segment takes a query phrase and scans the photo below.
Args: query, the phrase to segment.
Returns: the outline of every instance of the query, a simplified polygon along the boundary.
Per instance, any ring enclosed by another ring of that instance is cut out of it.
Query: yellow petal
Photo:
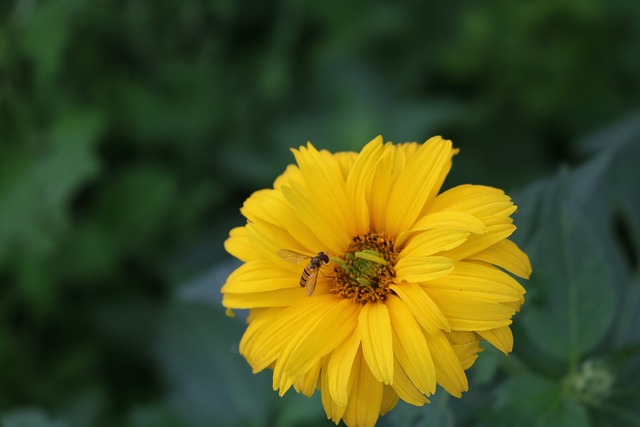
[[[332,398],[329,389],[329,380],[328,369],[329,357],[327,356],[323,358],[323,366],[321,372],[321,382],[320,384],[322,404],[328,419],[330,419],[337,425],[342,418],[346,409],[346,405],[338,405]],[[351,371],[352,366],[348,367]]]
[[[312,396],[316,390],[318,379],[322,365],[322,359],[318,360],[306,374],[299,377],[294,380],[294,387],[297,392],[303,394],[308,397]]]
[[[493,297],[494,301],[501,302],[520,301],[523,295],[526,291],[518,281],[504,272],[493,266],[483,265],[471,262],[460,261],[456,263],[453,271],[446,276],[423,284],[428,290],[437,289],[467,292],[473,294],[482,294]]]
[[[245,233],[249,242],[256,250],[260,252],[260,257],[268,260],[281,267],[292,271],[298,267],[294,264],[288,263],[278,256],[278,250],[283,249],[293,250],[297,252],[305,253],[309,252],[316,253],[324,247],[324,243],[316,239],[310,238],[306,236],[304,241],[299,241],[292,237],[290,232],[293,228],[288,231],[258,219],[254,222],[248,223],[245,227]],[[306,245],[312,245],[313,249],[308,250]],[[307,235],[313,235],[313,233],[307,231]]]
[[[496,265],[520,277],[529,279],[532,269],[528,256],[513,242],[509,240],[502,240],[480,252],[473,254],[469,258],[485,262]]]
[[[289,164],[281,175],[275,179],[273,189],[280,191],[283,185],[289,185],[293,182],[297,182],[300,183],[304,182],[301,171],[298,166],[293,164]]]
[[[345,182],[350,173],[356,161],[360,154],[353,152],[338,152],[333,154],[339,166],[342,173],[343,178]]]
[[[461,393],[468,390],[468,381],[460,362],[450,343],[445,336],[443,332],[437,335],[424,334],[432,355],[436,372],[437,381],[447,392],[456,397],[461,397]]]
[[[296,322],[287,323],[283,328],[288,334],[287,342],[281,349],[273,368],[273,378],[272,382],[274,390],[278,390],[281,397],[293,383],[293,380],[298,376],[305,374],[322,355],[320,355],[312,360],[304,371],[294,372],[285,372],[285,367],[288,363],[292,354],[296,348],[300,346],[300,343],[307,339],[309,334],[318,323],[325,321],[328,313],[335,309],[335,296],[327,294],[308,298],[294,306],[287,309],[287,315],[291,312],[290,317],[295,318]]]
[[[513,335],[511,329],[507,326],[497,328],[483,331],[476,331],[480,336],[505,354],[507,354],[512,351],[513,347]]]
[[[445,251],[455,248],[465,243],[470,234],[468,231],[461,230],[441,229],[435,229],[416,233],[413,234],[413,238],[407,242],[399,255],[400,259],[406,256],[426,256]],[[396,243],[396,250],[398,250],[398,246]]]
[[[227,279],[221,290],[222,293],[244,293],[263,292],[289,288],[296,288],[298,284],[300,273],[292,273],[289,271],[278,268],[269,261],[263,260],[248,261],[231,273]]]
[[[394,369],[394,381],[392,386],[394,390],[403,401],[415,406],[421,406],[425,403],[429,403],[429,400],[417,389],[402,369],[397,360],[396,359]]]
[[[320,209],[316,212],[331,222],[324,222],[324,226],[330,225],[351,235],[355,232],[353,213],[350,209],[350,203],[346,191],[346,183],[339,164],[334,156],[326,151],[317,151],[309,142],[306,147],[301,147],[297,150],[292,150],[299,166],[305,183],[304,186],[300,185],[300,189],[313,201],[312,205]],[[291,188],[298,188],[296,184],[292,184]],[[328,248],[335,251],[336,249]]]
[[[473,293],[462,291],[456,291],[437,289],[429,289],[428,294],[447,318],[450,325],[453,330],[467,331],[475,331],[491,329],[511,324],[511,318],[515,313],[514,309],[505,305],[495,301],[492,297],[485,294]]]
[[[433,137],[419,147],[415,154],[407,158],[406,164],[400,173],[389,195],[387,206],[387,214],[385,223],[386,231],[389,235],[397,236],[403,231],[411,228],[428,200],[438,189],[438,183],[442,170],[449,167],[453,153],[451,142],[440,137]]]
[[[401,284],[394,284],[390,286],[390,289],[395,292],[406,305],[421,326],[430,334],[439,334],[441,330],[449,331],[450,327],[446,318],[438,307],[422,288],[418,284],[405,282]]]
[[[360,311],[358,322],[358,328],[362,341],[362,350],[366,361],[372,373],[377,380],[386,384],[391,384],[393,380],[393,352],[391,327],[388,310],[385,304],[381,302],[366,303]]]
[[[397,282],[424,282],[433,280],[448,275],[454,268],[454,263],[450,258],[437,256],[412,256],[402,258],[397,262],[395,268]]]
[[[469,233],[482,234],[486,232],[487,228],[483,222],[478,218],[466,212],[454,211],[439,211],[424,216],[417,221],[411,229],[401,232],[397,239],[395,244],[396,248],[402,248],[405,244],[409,237],[420,231],[435,229],[440,229],[465,231]]]
[[[393,348],[395,357],[406,374],[414,385],[421,393],[429,395],[435,392],[436,378],[435,370],[432,358],[421,328],[409,310],[399,298],[391,293],[386,301],[389,312],[394,338]]]
[[[404,166],[405,162],[405,155],[403,151],[396,148],[393,144],[387,143],[384,147],[384,151],[374,173],[370,204],[370,217],[372,230],[379,233],[385,233],[387,229],[386,224],[387,212],[389,200],[389,194],[394,185],[396,180]]]
[[[351,336],[346,339],[331,353],[329,361],[327,365],[328,389],[331,394],[332,399],[340,406],[346,406],[348,401],[349,383],[353,362],[360,345],[361,339],[357,328],[355,328]]]
[[[349,401],[344,416],[345,424],[349,425],[367,427],[374,427],[379,416],[382,403],[383,389],[383,384],[376,380],[371,372],[367,363],[362,358],[362,353],[359,352],[353,367],[356,378],[351,391]]]
[[[385,385],[383,388],[383,394],[380,412],[380,416],[384,415],[389,411],[395,407],[399,399],[398,394],[394,390],[392,386]]]
[[[315,362],[333,350],[351,335],[357,324],[357,319],[359,308],[349,300],[340,300],[331,307],[309,327],[303,337],[291,351],[288,355],[283,353],[280,357],[287,359],[282,370],[295,377],[309,371]],[[336,296],[328,295],[334,298]]]
[[[351,201],[352,209],[356,222],[356,227],[355,234],[363,234],[369,231],[370,222],[368,202],[370,193],[371,185],[376,164],[381,160],[384,149],[382,142],[382,137],[378,136],[366,145],[359,154],[348,176],[346,184],[347,197]]]
[[[319,320],[326,310],[334,304],[334,297],[329,295],[303,299],[301,303],[285,308],[273,308],[265,309],[252,320],[241,340],[239,349],[241,354],[248,360],[256,373],[270,365],[286,347],[292,343],[294,334],[302,328],[307,327],[311,323]]]
[[[450,189],[440,194],[431,201],[427,208],[427,214],[439,211],[448,211],[453,210],[466,212],[483,220],[489,217],[498,215],[507,216],[514,212],[516,209],[511,200],[502,190],[491,187],[478,185],[464,184]]]
[[[280,289],[266,292],[252,293],[232,293],[228,292],[223,295],[222,303],[226,308],[241,309],[248,309],[262,307],[283,307],[292,305],[298,303],[305,298],[307,298],[305,293],[299,288],[288,288],[286,289]]]
[[[454,331],[450,333],[446,333],[446,335],[451,344],[452,348],[460,361],[461,366],[465,370],[471,367],[477,358],[479,353],[483,350],[479,345],[480,341],[478,337],[474,332]]]
[[[261,257],[260,252],[252,245],[251,245],[246,236],[246,230],[244,226],[233,228],[230,232],[229,238],[223,243],[226,251],[233,256],[244,262],[251,260],[257,259]]]
[[[316,253],[323,245],[319,239],[315,236],[314,231],[294,209],[281,191],[269,190],[262,190],[254,193],[246,200],[241,210],[248,220],[247,229],[252,232],[248,237],[251,244],[257,248],[261,248],[262,252],[266,252],[266,257],[275,260],[275,253],[277,249],[284,248],[301,252],[308,250]],[[286,228],[282,225],[286,223]]]
[[[314,199],[307,191],[307,187],[297,186],[291,187],[283,186],[282,191],[284,195],[291,204],[299,217],[304,218],[306,224],[312,232],[322,244],[321,249],[313,249],[318,251],[323,250],[335,253],[341,253],[344,248],[348,247],[350,239],[348,230],[344,227],[340,227],[336,226],[334,215],[335,213],[335,205],[320,205],[318,200]]]
[[[481,235],[471,234],[464,243],[450,250],[444,252],[440,254],[449,257],[457,261],[471,256],[486,249],[500,241],[506,239],[515,231],[516,227],[509,222],[504,222],[502,223],[487,225],[488,229],[487,233]]]

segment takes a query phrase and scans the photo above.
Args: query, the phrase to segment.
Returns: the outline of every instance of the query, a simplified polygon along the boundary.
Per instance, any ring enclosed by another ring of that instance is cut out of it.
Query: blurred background
[[[549,336],[535,337],[530,328],[516,328],[516,352],[507,359],[487,350],[471,373],[482,392],[454,402],[441,392],[425,409],[402,406],[380,421],[389,425],[500,425],[500,414],[543,414],[544,425],[640,425],[634,400],[616,405],[618,417],[593,413],[603,395],[561,403],[562,413],[544,412],[550,395],[547,389],[567,391],[567,382],[587,369],[583,362],[595,354],[624,358],[630,380],[638,377],[638,251],[640,239],[637,199],[640,87],[640,4],[635,0],[576,0],[419,2],[341,1],[111,0],[2,0],[0,6],[0,426],[261,426],[328,425],[317,394],[311,400],[290,393],[281,400],[271,391],[269,373],[254,375],[236,350],[244,327],[242,320],[225,318],[218,289],[237,264],[221,246],[231,227],[243,224],[238,208],[251,192],[268,186],[293,158],[288,149],[312,141],[317,148],[355,151],[379,134],[394,142],[423,141],[438,133],[461,148],[447,186],[466,182],[496,186],[516,195],[522,214],[516,216],[521,242],[533,255],[547,251],[535,238],[548,211],[576,193],[591,206],[619,206],[611,199],[594,201],[590,195],[615,194],[626,183],[617,199],[631,203],[624,220],[608,221],[610,211],[601,209],[570,230],[567,238],[578,247],[600,246],[597,239],[602,233],[620,253],[613,261],[576,257],[576,265],[614,265],[594,289],[609,280],[623,288],[611,298],[610,317],[623,311],[628,334],[611,343],[613,318],[593,344],[533,357]],[[552,318],[544,283],[537,289],[535,278],[528,286],[534,312],[522,313],[524,326]],[[523,410],[505,396],[537,391]],[[584,244],[580,227],[604,231]],[[587,368],[610,375],[616,368],[602,369],[601,357]],[[581,204],[577,202],[561,212],[570,220]],[[602,317],[586,303],[586,318]],[[631,383],[624,396],[640,395]],[[513,380],[522,371],[538,377]],[[604,297],[594,290],[594,305]],[[631,301],[624,311],[614,304]]]

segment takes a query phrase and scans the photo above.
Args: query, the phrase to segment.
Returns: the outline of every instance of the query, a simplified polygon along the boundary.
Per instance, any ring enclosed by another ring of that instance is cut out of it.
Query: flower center
[[[354,237],[347,252],[343,258],[334,257],[331,261],[335,264],[332,291],[342,298],[350,299],[363,304],[370,301],[384,300],[390,291],[389,286],[393,281],[395,274],[394,267],[397,253],[393,250],[394,242],[380,234],[369,233]]]

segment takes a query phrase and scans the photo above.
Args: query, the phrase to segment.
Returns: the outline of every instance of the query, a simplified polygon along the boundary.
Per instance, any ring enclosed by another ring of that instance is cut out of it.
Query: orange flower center
[[[397,254],[394,250],[394,242],[381,234],[367,233],[367,234],[355,236],[352,241],[346,254],[342,258],[334,257],[332,260],[334,264],[334,271],[332,291],[340,297],[364,304],[385,299],[395,275],[394,267]]]

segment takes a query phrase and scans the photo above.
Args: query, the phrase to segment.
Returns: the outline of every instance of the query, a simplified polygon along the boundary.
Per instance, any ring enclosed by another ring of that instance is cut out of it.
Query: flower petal
[[[373,231],[380,233],[386,233],[386,222],[389,199],[389,194],[394,186],[395,182],[404,166],[405,162],[405,156],[404,152],[388,142],[384,147],[384,151],[373,175],[371,198],[369,202],[371,227]]]
[[[474,332],[452,331],[451,333],[447,333],[446,335],[451,344],[452,348],[460,361],[461,366],[465,370],[470,368],[477,358],[479,352],[483,351],[479,344],[480,340]]]
[[[332,295],[314,297],[313,301],[306,297],[298,304],[285,308],[273,308],[265,309],[252,320],[241,340],[239,348],[240,352],[250,363],[255,373],[271,365],[282,351],[294,340],[289,325],[298,325],[304,327],[320,320],[327,309],[335,303]]]
[[[376,379],[370,370],[368,365],[363,359],[361,351],[356,357],[353,369],[356,379],[352,387],[349,400],[344,417],[345,424],[354,426],[373,427],[379,418],[383,394],[383,384]]]
[[[415,154],[407,158],[407,163],[400,173],[389,195],[385,225],[385,232],[392,236],[397,236],[403,231],[412,227],[426,203],[438,190],[443,169],[449,169],[453,152],[451,141],[444,140],[440,136],[431,138],[418,148]]]
[[[306,147],[301,147],[297,150],[292,150],[298,164],[304,180],[304,185],[291,184],[292,188],[300,188],[307,194],[317,207],[324,207],[324,209],[318,209],[316,213],[324,216],[326,221],[322,225],[326,227],[330,225],[351,235],[355,232],[353,212],[349,209],[351,205],[346,192],[346,183],[339,164],[335,156],[326,151],[318,151],[308,142]]]
[[[313,395],[317,387],[318,379],[322,365],[323,359],[318,360],[306,374],[295,379],[294,382],[294,387],[297,392],[309,397]]]
[[[465,292],[473,294],[481,294],[492,297],[494,301],[501,302],[520,301],[526,291],[518,281],[504,272],[495,267],[471,262],[461,261],[456,263],[452,272],[445,277],[433,280],[423,285],[429,290],[438,289]]]
[[[497,328],[483,331],[477,331],[477,334],[501,351],[505,354],[507,354],[512,351],[513,347],[513,335],[511,329],[507,326]]]
[[[246,234],[246,230],[244,226],[240,227],[236,227],[231,230],[229,234],[229,238],[223,243],[226,251],[233,256],[244,262],[254,259],[260,258],[260,252],[248,241]]]
[[[454,263],[450,258],[437,256],[412,256],[400,259],[395,265],[396,279],[399,282],[424,282],[436,279],[445,276],[454,269]]]
[[[466,242],[461,245],[440,254],[449,257],[456,261],[464,259],[484,250],[497,243],[509,237],[516,229],[515,225],[509,222],[500,222],[502,223],[488,225],[488,229],[487,233],[480,235],[473,234],[468,237]]]
[[[435,392],[436,378],[435,370],[432,358],[421,328],[409,310],[398,296],[391,294],[386,301],[389,312],[394,339],[393,346],[394,354],[401,367],[414,385],[422,393],[428,395]]]
[[[435,229],[416,233],[412,237],[401,251],[399,255],[399,259],[406,256],[426,256],[445,251],[458,247],[466,242],[470,234],[468,231],[461,230],[441,229]],[[396,250],[398,250],[398,245],[396,242]]]
[[[415,387],[415,386],[404,372],[397,360],[396,359],[394,369],[394,381],[392,386],[394,390],[403,401],[415,406],[421,406],[430,401]]]
[[[438,307],[422,288],[417,283],[391,284],[390,289],[397,294],[411,312],[423,329],[431,334],[438,334],[443,330],[449,331],[450,327],[446,318]]]
[[[383,394],[380,412],[381,416],[386,414],[389,411],[395,407],[398,402],[399,398],[398,394],[395,391],[392,386],[386,385],[383,388]]]
[[[456,230],[465,231],[469,233],[482,234],[486,232],[487,228],[480,219],[466,212],[454,211],[439,211],[424,216],[417,221],[411,229],[401,232],[397,239],[395,244],[396,248],[403,248],[409,237],[420,231],[435,229],[446,229],[447,231]]]
[[[347,197],[351,201],[353,208],[352,208],[356,223],[355,234],[363,234],[369,231],[370,225],[370,219],[368,202],[376,164],[380,161],[384,149],[382,137],[378,136],[364,147],[359,154],[348,176],[346,184]]]
[[[461,393],[468,390],[468,381],[463,369],[457,356],[443,332],[436,335],[424,334],[433,357],[437,381],[439,385],[452,395],[456,397],[461,397]]]
[[[300,217],[304,219],[309,228],[312,232],[322,243],[322,248],[313,250],[323,250],[335,253],[341,253],[344,248],[348,247],[350,238],[347,230],[343,227],[336,227],[333,215],[335,209],[326,208],[327,206],[334,207],[336,204],[321,206],[319,202],[306,192],[306,187],[298,186],[294,182],[293,187],[285,186],[282,187],[282,192]]]
[[[485,262],[496,265],[520,277],[529,279],[532,269],[528,256],[513,242],[509,240],[501,240],[480,252],[474,254],[468,257],[469,258]]]
[[[440,194],[431,201],[427,207],[425,213],[428,214],[440,211],[462,211],[473,215],[483,220],[492,216],[508,216],[516,210],[510,198],[502,190],[492,187],[477,185],[466,184],[454,187]]]
[[[358,328],[362,341],[362,350],[366,361],[373,375],[377,380],[386,384],[391,384],[393,380],[393,357],[392,332],[388,310],[385,304],[381,302],[366,303],[360,311],[358,322]]]
[[[321,372],[321,380],[320,384],[322,405],[328,418],[332,420],[336,424],[338,424],[344,415],[346,409],[346,405],[338,405],[333,399],[329,387],[329,377],[328,370],[329,356],[323,357],[323,366]],[[351,385],[347,385],[349,392],[351,389]],[[352,371],[352,366],[349,366],[349,370]],[[355,375],[351,376],[355,378]]]
[[[428,294],[447,318],[452,330],[467,331],[477,331],[491,329],[511,324],[511,317],[516,313],[513,308],[495,301],[495,298],[483,294],[467,292],[463,290],[459,291],[436,289],[429,289]]]
[[[246,293],[263,292],[289,288],[297,288],[301,269],[298,267],[298,273],[293,273],[289,271],[277,268],[270,261],[264,260],[255,260],[246,262],[230,274],[222,288],[222,293]]]
[[[305,293],[299,288],[293,288],[279,289],[267,292],[251,293],[228,293],[223,294],[222,303],[226,308],[241,309],[248,309],[262,307],[283,307],[292,305],[298,303],[305,298],[307,298]]]
[[[357,328],[355,328],[351,336],[346,339],[331,353],[329,361],[326,368],[328,380],[328,389],[334,402],[341,406],[346,406],[348,402],[349,385],[349,380],[352,370],[353,361],[360,347],[361,339]]]
[[[285,359],[283,371],[295,377],[304,374],[312,367],[315,362],[333,350],[347,338],[351,335],[356,326],[356,321],[359,309],[349,300],[340,300],[327,309],[322,317],[308,327],[303,336],[289,354],[282,353],[279,359]],[[331,294],[327,296],[336,298]]]

